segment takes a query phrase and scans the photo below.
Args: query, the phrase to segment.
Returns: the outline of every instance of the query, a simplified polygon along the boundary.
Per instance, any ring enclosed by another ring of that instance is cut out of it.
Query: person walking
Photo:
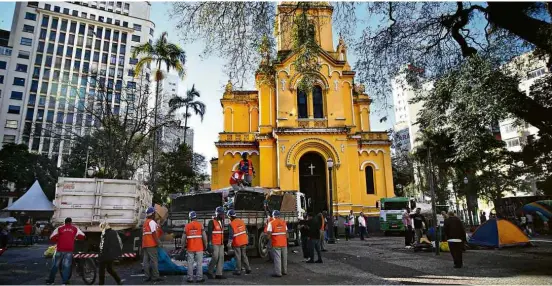
[[[248,236],[246,227],[244,222],[240,219],[236,218],[236,214],[234,210],[229,210],[228,215],[230,218],[230,223],[228,244],[228,248],[232,247],[234,251],[236,259],[236,270],[232,273],[235,275],[241,275],[242,263],[245,268],[247,274],[251,274],[251,269],[246,252],[246,248],[248,244]]]
[[[402,216],[402,222],[404,226],[405,246],[406,248],[410,248],[412,243],[412,222],[410,216],[410,208],[409,210],[408,206]]]
[[[107,222],[102,222],[100,225],[100,229],[102,230],[100,244],[100,252],[98,257],[99,265],[99,285],[104,285],[105,281],[105,274],[106,270],[113,278],[118,285],[122,285],[122,281],[121,279],[113,268],[113,264],[114,260],[118,259],[122,254],[122,241],[117,232],[112,229]]]
[[[242,155],[242,159],[239,164],[239,170],[242,171],[245,175],[245,180],[249,186],[252,186],[252,181],[255,174],[255,170],[253,166],[252,161],[248,159],[248,155],[245,151]]]
[[[313,218],[305,213],[303,218],[299,222],[299,227],[301,238],[301,243],[304,261],[308,261],[310,257],[309,246],[309,228],[308,223],[310,219],[312,219]]]
[[[480,217],[480,225],[484,224],[487,220],[486,214],[485,212],[481,212]]]
[[[349,241],[350,237],[350,225],[349,216],[345,216],[344,224],[345,236],[346,241]]]
[[[263,231],[265,235],[267,235],[268,238],[268,230],[267,232],[268,225],[273,219],[272,215],[268,208],[268,202],[266,199],[263,204],[264,206],[264,211],[267,218]],[[272,247],[270,239],[268,239],[267,246],[268,255],[267,256],[267,260],[270,262],[272,262]]]
[[[349,226],[349,232],[350,238],[353,238],[355,233],[354,228],[355,230],[355,216],[352,209],[350,212],[348,216]]]
[[[186,248],[187,252],[187,283],[194,283],[194,262],[196,263],[197,269],[195,277],[195,281],[200,283],[206,281],[203,277],[203,253],[207,244],[207,237],[203,225],[197,221],[197,215],[195,211],[190,211],[189,216],[190,222],[185,226],[182,238],[183,248]]]
[[[527,225],[526,223],[527,233],[531,236],[532,236],[534,231],[533,226],[533,215],[530,213],[526,213],[526,216],[525,214]]]
[[[27,221],[23,228],[25,237],[25,244],[29,246],[33,244],[33,227],[29,219]]]
[[[212,258],[209,264],[208,269],[207,275],[209,279],[227,279],[223,275],[224,253],[224,239],[223,235],[224,231],[224,209],[221,207],[217,207],[215,211],[215,217],[209,221],[207,232],[208,248],[208,252],[212,254]],[[216,265],[216,276],[214,271]]]
[[[274,272],[273,277],[282,277],[282,275],[287,275],[287,226],[286,222],[280,219],[280,213],[278,210],[274,210],[272,216],[274,220],[270,222],[267,229],[269,238],[272,242],[272,246],[274,266]]]
[[[320,233],[320,239],[319,237],[321,251],[325,252],[326,251],[325,246],[326,239],[327,235],[326,236],[327,226],[327,222],[325,212],[326,214],[325,210],[323,213],[319,213],[318,215],[321,222]]]
[[[454,262],[454,268],[463,268],[463,262],[462,258],[464,247],[466,240],[466,235],[464,226],[461,220],[456,216],[454,212],[449,212],[449,216],[444,222],[444,233],[446,238],[449,245],[450,252]]]
[[[143,225],[142,240],[142,244],[143,266],[145,275],[144,282],[154,281],[155,282],[162,281],[159,274],[158,265],[158,248],[161,244],[158,233],[158,226],[154,219],[155,210],[153,207],[149,207],[146,211],[146,219]]]
[[[52,242],[56,242],[56,252],[52,260],[52,265],[48,279],[46,280],[46,284],[53,284],[55,280],[55,277],[60,267],[61,269],[62,284],[68,284],[71,275],[74,246],[75,240],[82,240],[85,238],[85,234],[76,226],[72,225],[72,219],[69,217],[65,219],[65,224],[56,228],[51,234],[50,239]]]
[[[366,219],[363,212],[360,212],[360,214],[358,218],[359,225],[360,239],[361,240],[363,241],[365,236],[366,230]]]
[[[309,220],[308,224],[309,228],[309,259],[306,263],[322,263],[321,249],[320,244],[320,235],[321,229],[320,227],[323,221],[318,215],[315,219],[309,213]],[[315,261],[314,258],[315,250],[319,259]]]
[[[423,234],[424,225],[427,225],[425,218],[421,213],[421,208],[417,208],[415,213],[410,215],[410,217],[413,221],[414,223],[415,237],[416,244],[419,244]]]

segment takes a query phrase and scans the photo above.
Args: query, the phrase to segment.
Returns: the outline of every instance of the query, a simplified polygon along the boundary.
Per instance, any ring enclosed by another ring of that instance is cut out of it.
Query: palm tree
[[[144,66],[154,64],[156,68],[154,78],[156,82],[156,86],[154,110],[154,128],[158,128],[157,123],[158,115],[159,97],[161,90],[161,82],[164,78],[164,74],[162,70],[162,64],[165,64],[167,73],[172,69],[176,70],[181,78],[184,77],[185,71],[184,66],[186,57],[184,50],[177,45],[167,41],[167,32],[163,32],[161,35],[153,44],[149,43],[144,43],[133,48],[132,57],[135,58],[141,57],[136,65],[135,70],[136,75],[140,74]],[[152,191],[155,192],[155,163],[157,148],[157,129],[151,134],[153,135],[152,166],[152,173],[151,177],[152,187]]]
[[[188,127],[187,122],[188,118],[192,116],[189,111],[193,111],[195,114],[200,116],[201,120],[203,120],[206,110],[206,106],[203,102],[195,100],[196,97],[199,98],[200,94],[198,90],[195,89],[195,85],[193,85],[192,89],[188,90],[185,97],[175,96],[169,100],[169,108],[170,106],[169,114],[170,114],[177,110],[181,108],[185,108],[184,121],[185,121],[184,128],[186,132]]]

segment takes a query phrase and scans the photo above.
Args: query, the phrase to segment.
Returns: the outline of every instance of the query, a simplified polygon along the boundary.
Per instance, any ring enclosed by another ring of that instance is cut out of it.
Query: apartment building
[[[17,2],[7,45],[0,47],[0,92],[1,97],[0,122],[0,141],[4,143],[14,142],[28,145],[31,151],[47,155],[55,159],[61,165],[63,155],[70,153],[73,138],[91,133],[91,128],[95,123],[93,117],[84,111],[87,102],[84,95],[94,95],[95,91],[88,81],[90,72],[98,72],[99,80],[104,81],[113,91],[110,105],[116,113],[120,106],[120,94],[124,85],[134,85],[134,68],[139,59],[131,58],[131,47],[153,41],[155,25],[150,19],[151,6],[150,2],[91,1],[89,2]],[[147,79],[150,72],[149,67],[145,71]]]

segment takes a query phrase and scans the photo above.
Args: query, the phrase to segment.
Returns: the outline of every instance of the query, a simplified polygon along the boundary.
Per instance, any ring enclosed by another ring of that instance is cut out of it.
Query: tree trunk
[[[188,145],[186,140],[187,136],[187,132],[188,124],[187,126],[188,116],[189,106],[188,104],[186,105],[185,116],[184,114],[185,118],[185,123],[184,128],[185,132],[184,137],[184,145],[185,143],[187,147]]]
[[[151,187],[154,194],[156,193],[156,166],[157,140],[157,126],[159,97],[160,91],[160,82],[161,78],[156,75],[156,89],[154,109],[154,124],[153,129],[154,127],[153,138],[152,156],[151,175]],[[161,60],[158,64],[158,69],[156,73],[160,72],[161,68]]]

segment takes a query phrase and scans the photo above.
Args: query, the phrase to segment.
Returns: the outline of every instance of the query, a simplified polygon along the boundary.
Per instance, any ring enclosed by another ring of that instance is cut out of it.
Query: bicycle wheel
[[[92,285],[95,281],[97,273],[96,272],[96,264],[93,258],[86,258],[84,259],[80,259],[78,263],[80,264],[79,268],[81,272],[81,276],[84,283],[88,285]]]

